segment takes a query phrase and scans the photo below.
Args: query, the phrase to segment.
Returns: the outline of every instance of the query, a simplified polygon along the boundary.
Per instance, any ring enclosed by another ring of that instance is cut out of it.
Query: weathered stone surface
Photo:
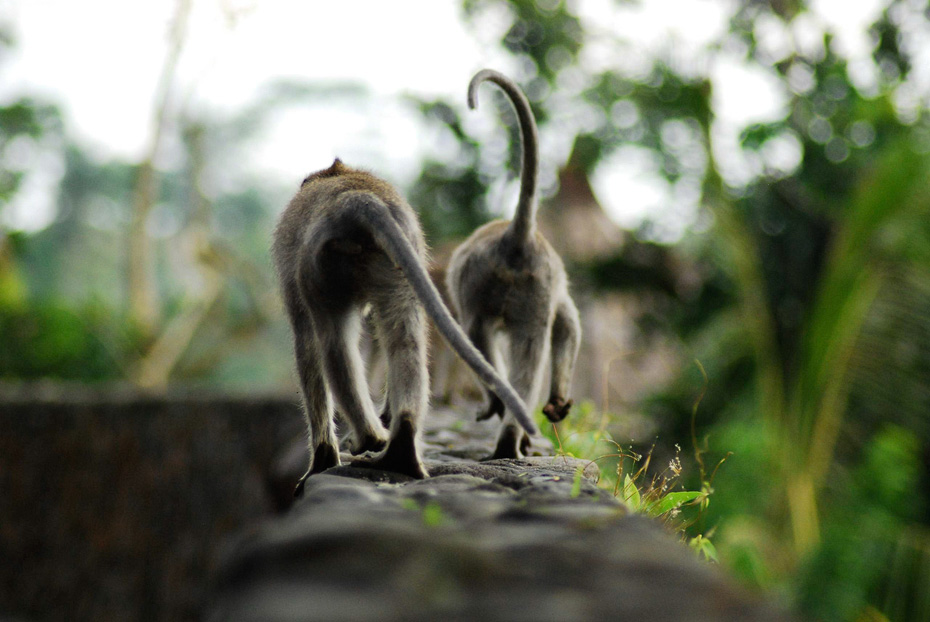
[[[776,620],[780,615],[735,589],[714,567],[697,561],[690,552],[649,520],[627,516],[619,504],[593,485],[591,465],[542,455],[519,461],[475,462],[490,453],[497,422],[472,422],[473,408],[432,412],[423,435],[423,452],[433,477],[423,482],[345,465],[309,479],[305,497],[278,519],[274,513],[292,502],[294,484],[307,466],[305,434],[296,396],[231,398],[208,394],[140,395],[131,391],[69,391],[0,393],[0,617],[27,620],[406,620],[463,619],[568,620],[647,617],[660,620]],[[211,576],[213,587],[206,613],[203,606]],[[577,466],[587,466],[587,478],[575,479]],[[542,442],[535,451],[544,455],[552,450]]]
[[[276,511],[283,501],[291,501],[294,481],[282,483],[270,473],[274,460],[292,441],[306,436],[297,396],[231,397],[205,393],[143,395],[130,390],[22,387],[0,391],[0,618],[27,620],[200,620],[208,579],[215,567],[217,552],[228,538]]]
[[[783,614],[739,591],[715,567],[701,561],[652,520],[628,515],[623,505],[592,482],[597,473],[588,463],[557,457],[533,457],[525,460],[477,462],[465,458],[487,456],[493,441],[494,423],[463,422],[447,409],[431,416],[423,438],[425,461],[432,478],[420,480],[344,465],[309,478],[302,497],[290,512],[251,531],[231,550],[218,580],[207,618],[212,621],[371,620],[782,620]]]

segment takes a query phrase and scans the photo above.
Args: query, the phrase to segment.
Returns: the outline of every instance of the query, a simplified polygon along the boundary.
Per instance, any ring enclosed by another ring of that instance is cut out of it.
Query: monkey
[[[536,228],[536,187],[538,171],[538,138],[535,120],[525,95],[513,81],[499,72],[485,68],[476,74],[469,83],[467,101],[470,109],[476,109],[478,88],[485,80],[497,84],[506,94],[516,110],[521,134],[522,158],[520,194],[513,221],[495,220],[480,227],[452,253],[447,274],[447,284],[453,308],[466,333],[481,353],[503,372],[504,360],[497,346],[499,336],[504,336],[510,381],[527,405],[535,406],[544,380],[546,359],[550,360],[550,394],[542,413],[552,422],[562,421],[568,414],[573,402],[567,397],[580,344],[581,330],[578,310],[569,293],[567,275],[561,258]],[[488,390],[488,405],[477,418],[486,419],[496,414],[502,416],[502,424],[491,459],[522,457],[528,446],[528,437],[516,426],[518,422],[500,397]]]
[[[415,446],[419,421],[427,407],[428,391],[426,313],[430,315],[442,334],[489,388],[497,393],[523,424],[533,425],[527,410],[517,393],[473,347],[440,298],[425,269],[426,243],[415,211],[390,184],[370,173],[347,166],[337,158],[329,168],[310,174],[282,213],[273,235],[272,257],[293,336],[297,371],[308,430],[311,458],[309,468],[298,484],[294,494],[300,496],[308,476],[341,464],[333,420],[336,406],[348,424],[354,440],[353,453],[378,452],[373,459],[352,464],[392,471],[420,479],[429,477]],[[364,310],[368,310],[387,359],[386,395],[390,419],[389,432],[375,413],[364,372],[359,345]]]

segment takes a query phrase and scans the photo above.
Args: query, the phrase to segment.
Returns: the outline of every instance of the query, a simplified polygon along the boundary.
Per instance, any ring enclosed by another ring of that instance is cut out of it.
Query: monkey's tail
[[[353,211],[368,228],[373,237],[394,263],[398,265],[443,336],[464,361],[476,372],[482,382],[494,391],[501,399],[527,433],[537,435],[538,431],[523,401],[509,383],[499,375],[474,346],[452,316],[426,271],[416,252],[385,204],[375,196],[367,194],[357,194],[351,199]]]
[[[520,129],[522,150],[521,183],[518,203],[515,215],[510,226],[515,234],[515,238],[525,243],[532,239],[535,229],[535,222],[536,203],[535,199],[538,171],[538,133],[535,119],[528,101],[521,89],[508,77],[494,70],[484,69],[474,75],[468,86],[468,106],[473,110],[477,108],[477,91],[480,84],[485,81],[490,81],[498,85],[509,98],[517,114]]]

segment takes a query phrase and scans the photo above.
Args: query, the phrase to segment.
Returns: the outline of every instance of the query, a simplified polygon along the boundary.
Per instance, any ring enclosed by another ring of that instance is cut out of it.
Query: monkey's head
[[[344,174],[350,170],[347,166],[343,164],[341,160],[337,157],[329,168],[315,172],[307,176],[301,183],[301,187],[315,180],[338,176]]]

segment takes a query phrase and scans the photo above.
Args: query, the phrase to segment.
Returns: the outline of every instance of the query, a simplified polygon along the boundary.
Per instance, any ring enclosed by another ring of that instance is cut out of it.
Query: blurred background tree
[[[693,430],[709,465],[734,452],[717,477],[710,506],[697,529],[713,534],[722,562],[746,583],[776,595],[814,619],[930,619],[930,232],[930,128],[928,74],[917,69],[930,53],[930,17],[924,2],[887,0],[868,31],[871,58],[851,58],[836,34],[803,2],[729,4],[726,28],[690,38],[670,29],[638,50],[620,28],[640,3],[462,0],[462,18],[482,45],[500,49],[508,72],[524,87],[541,128],[543,228],[566,258],[585,313],[586,348],[616,339],[618,345],[575,376],[581,397],[600,400],[612,438],[669,455],[692,436],[692,407],[701,389],[700,360],[710,381]],[[257,174],[236,173],[235,156],[251,147],[267,120],[293,106],[343,103],[366,110],[382,105],[362,85],[277,83],[233,115],[195,111],[171,85],[172,69],[188,35],[183,25],[190,2],[177,5],[172,49],[165,60],[149,150],[139,162],[99,161],[70,136],[55,105],[28,98],[0,105],[0,205],[28,199],[27,173],[43,157],[62,169],[52,223],[36,232],[14,226],[5,210],[0,249],[0,380],[127,380],[148,388],[194,382],[240,389],[291,386],[290,339],[277,305],[266,252],[271,224],[290,190],[272,187]],[[519,168],[519,138],[509,104],[489,87],[479,112],[465,112],[463,95],[454,101],[408,94],[403,103],[417,119],[426,149],[405,193],[419,210],[437,259],[488,218],[510,214]],[[600,206],[602,190],[622,199],[621,170],[631,170],[658,189],[655,212],[622,231]],[[734,124],[725,113],[734,93],[723,85],[726,72],[746,77],[744,97],[771,98],[769,119]],[[172,166],[159,165],[161,149],[173,152]]]

